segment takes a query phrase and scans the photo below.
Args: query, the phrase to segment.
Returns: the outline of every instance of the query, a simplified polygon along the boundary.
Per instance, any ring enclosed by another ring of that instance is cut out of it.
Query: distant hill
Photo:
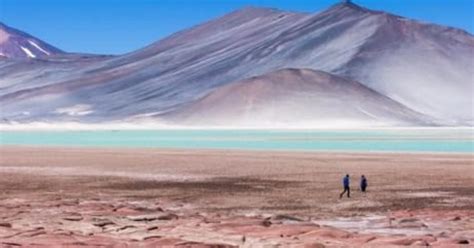
[[[304,126],[308,127],[322,125],[366,125],[370,123],[374,125],[403,125],[407,126],[416,125],[422,126],[431,124],[429,118],[413,111],[400,104],[357,82],[349,80],[323,72],[306,69],[283,69],[277,71],[224,85],[216,89],[200,100],[167,115],[167,119],[177,123],[182,123],[190,125],[249,126],[270,127],[274,124]]]

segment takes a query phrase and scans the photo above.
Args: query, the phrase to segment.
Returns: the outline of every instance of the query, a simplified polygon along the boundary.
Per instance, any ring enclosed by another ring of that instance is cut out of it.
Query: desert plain
[[[461,247],[474,245],[474,158],[472,154],[297,152],[220,150],[125,149],[6,146],[0,146],[0,247],[395,247],[410,246]],[[338,198],[342,188],[342,176],[351,174],[351,198]],[[369,182],[368,193],[359,192],[358,185],[361,174],[366,175]]]

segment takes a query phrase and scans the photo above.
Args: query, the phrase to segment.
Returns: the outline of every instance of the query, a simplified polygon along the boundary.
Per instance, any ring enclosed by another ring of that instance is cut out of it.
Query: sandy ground
[[[454,247],[474,245],[474,155],[316,153],[133,149],[101,149],[4,147],[0,149],[0,247],[83,247],[87,246],[138,247],[384,247],[412,245]],[[352,197],[339,199],[342,177],[347,173],[352,176]],[[365,174],[369,181],[368,193],[363,194],[357,189],[360,174]]]

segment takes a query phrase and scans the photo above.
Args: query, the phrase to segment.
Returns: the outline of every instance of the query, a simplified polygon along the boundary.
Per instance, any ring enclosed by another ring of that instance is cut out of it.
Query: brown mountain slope
[[[165,118],[177,123],[196,125],[249,126],[253,127],[276,126],[306,126],[310,127],[323,126],[327,124],[344,126],[348,124],[368,126],[381,125],[407,125],[426,124],[430,121],[423,116],[355,81],[351,81],[328,73],[306,69],[283,69],[256,77],[234,82],[218,88],[202,99],[166,115]]]

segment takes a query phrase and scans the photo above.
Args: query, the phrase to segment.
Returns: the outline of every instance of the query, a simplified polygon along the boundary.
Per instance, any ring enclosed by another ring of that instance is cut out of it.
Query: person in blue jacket
[[[340,194],[340,198],[342,198],[345,193],[347,192],[347,197],[350,198],[350,181],[349,174],[347,174],[343,179],[343,183],[344,191]]]
[[[367,179],[364,174],[363,176],[362,174],[360,184],[360,188],[362,192],[366,192],[366,189],[368,185]]]

